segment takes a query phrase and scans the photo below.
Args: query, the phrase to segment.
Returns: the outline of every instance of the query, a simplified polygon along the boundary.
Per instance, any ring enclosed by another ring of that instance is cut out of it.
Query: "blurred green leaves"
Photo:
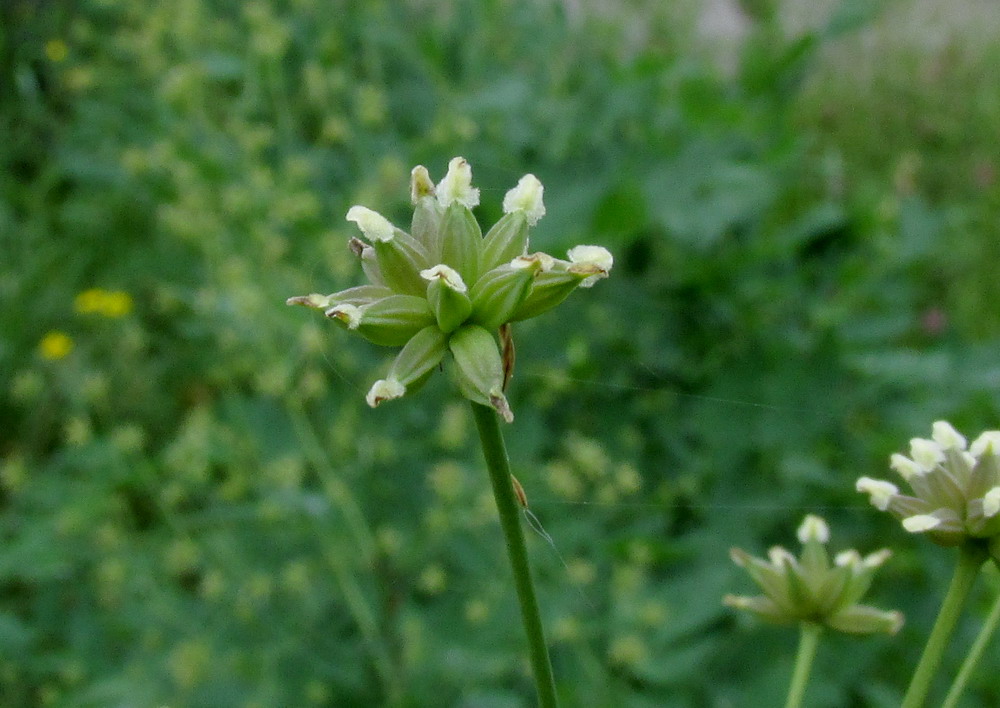
[[[476,166],[487,225],[499,218],[500,191],[529,170],[545,183],[547,214],[533,233],[537,249],[560,253],[575,243],[604,243],[616,254],[616,276],[562,313],[515,325],[520,367],[510,386],[521,446],[510,454],[531,506],[559,553],[537,537],[532,550],[567,704],[700,705],[745,699],[749,681],[761,706],[780,700],[792,639],[744,628],[718,605],[736,575],[725,558],[728,546],[766,547],[794,520],[819,506],[855,547],[893,546],[897,556],[873,602],[907,612],[902,649],[864,644],[838,666],[823,661],[811,689],[819,705],[897,705],[911,633],[922,637],[936,559],[856,501],[852,480],[882,467],[899,440],[944,416],[969,429],[993,427],[998,412],[997,316],[997,103],[986,77],[998,57],[994,14],[973,17],[934,44],[908,34],[909,7],[851,2],[809,24],[784,7],[745,17],[735,68],[719,71],[682,5],[625,4],[609,16],[567,3],[187,0],[160,4],[90,0],[76,3],[10,2],[0,7],[0,332],[0,692],[10,705],[427,705],[517,705],[531,691],[519,658],[515,608],[501,591],[488,490],[462,414],[431,421],[403,400],[390,418],[365,410],[361,395],[380,350],[290,318],[280,303],[289,292],[333,292],[359,280],[343,248],[352,231],[341,216],[354,202],[375,204],[403,224],[408,166],[465,154]],[[75,311],[77,296],[94,289],[128,294],[134,306],[120,319]],[[61,359],[40,357],[39,342],[55,330],[74,343]],[[984,706],[1000,700],[987,682],[974,687]],[[447,387],[432,380],[422,395],[444,399]],[[879,676],[877,687],[857,685],[861,674]]]

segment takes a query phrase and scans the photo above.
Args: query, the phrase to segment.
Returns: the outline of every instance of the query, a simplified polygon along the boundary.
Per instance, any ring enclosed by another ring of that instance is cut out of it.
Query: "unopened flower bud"
[[[910,442],[911,459],[925,471],[930,471],[937,465],[944,461],[945,457],[941,447],[936,441],[919,438],[913,438]]]
[[[533,267],[515,269],[509,266],[501,266],[483,275],[476,284],[470,294],[472,301],[472,320],[491,332],[512,319],[515,313],[530,293],[534,279],[540,268],[540,264],[536,262]]]
[[[966,438],[959,433],[946,421],[936,421],[932,427],[932,437],[934,441],[944,449],[952,449],[965,450],[967,443]]]
[[[801,544],[805,544],[811,541],[817,541],[824,544],[828,542],[829,538],[829,528],[824,519],[818,516],[810,514],[806,516],[797,531],[797,536]]]
[[[443,214],[440,227],[441,253],[440,262],[445,263],[459,272],[466,283],[475,283],[479,273],[480,250],[483,239],[479,225],[470,210],[458,202],[448,207]]]
[[[503,202],[503,210],[505,214],[511,214],[517,212],[523,213],[528,225],[533,227],[545,214],[545,208],[543,202],[543,185],[533,174],[526,174],[519,181],[516,187],[508,191]]]
[[[488,331],[477,325],[465,325],[452,334],[449,343],[457,367],[456,376],[460,388],[465,396],[476,403],[493,407],[508,422],[512,422],[513,416],[503,392],[503,371],[501,357],[496,341]]]
[[[909,458],[899,453],[892,453],[890,460],[890,467],[899,473],[904,480],[909,481],[912,477],[926,473],[925,469]]]
[[[471,186],[472,173],[470,164],[462,157],[455,157],[449,163],[448,172],[438,185],[436,189],[436,194],[441,206],[446,208],[455,203],[463,205],[469,210],[479,205],[479,190]]]
[[[400,346],[406,343],[412,336],[425,327],[434,324],[434,317],[426,298],[407,295],[392,295],[360,308],[360,317],[353,329],[373,343],[384,346]],[[343,317],[351,318],[350,312],[344,312]]]
[[[480,271],[484,273],[501,265],[508,263],[513,259],[524,254],[528,245],[528,223],[523,212],[518,211],[504,216],[484,235],[480,256]]]
[[[366,402],[371,407],[376,407],[381,403],[387,400],[391,400],[402,397],[406,393],[406,388],[398,381],[391,379],[384,379],[375,382],[366,396]]]
[[[600,279],[608,277],[613,265],[613,257],[609,251],[603,247],[582,245],[572,248],[568,253],[569,260],[573,265],[568,269],[572,272],[588,274],[587,278],[581,282],[580,286],[586,288],[592,287]]]
[[[347,213],[346,219],[355,223],[370,242],[374,243],[393,240],[395,228],[390,221],[380,214],[366,207],[356,205],[351,207]]]
[[[872,505],[884,512],[888,507],[892,497],[899,494],[899,488],[888,482],[867,477],[862,477],[857,480],[856,485],[857,491],[868,494]]]
[[[984,431],[971,445],[970,452],[974,457],[979,458],[987,454],[995,455],[1000,454],[1000,431]]]
[[[468,319],[472,310],[472,303],[467,292],[468,288],[458,272],[446,265],[440,264],[419,274],[428,281],[427,298],[435,315],[438,325],[443,332],[449,333],[455,330]]]

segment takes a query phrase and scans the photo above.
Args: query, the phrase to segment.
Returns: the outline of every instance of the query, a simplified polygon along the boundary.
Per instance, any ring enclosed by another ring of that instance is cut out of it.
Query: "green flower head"
[[[723,601],[728,606],[749,611],[770,622],[779,623],[810,622],[823,625],[839,631],[856,634],[883,632],[893,634],[903,625],[902,613],[885,611],[857,603],[868,590],[875,572],[891,555],[886,548],[863,557],[852,548],[836,555],[831,562],[826,547],[829,537],[829,528],[823,519],[814,515],[806,515],[796,534],[804,549],[798,558],[783,548],[775,547],[770,550],[767,560],[754,557],[739,549],[732,549],[731,556],[735,563],[746,570],[764,594],[757,596],[726,596]]]
[[[318,309],[334,322],[376,344],[401,348],[386,378],[375,383],[365,399],[372,406],[412,393],[450,353],[459,389],[467,399],[493,407],[509,423],[513,418],[504,393],[513,359],[508,324],[537,316],[559,304],[577,287],[589,287],[609,274],[614,261],[610,253],[600,246],[575,246],[563,261],[544,253],[529,253],[529,231],[545,213],[542,183],[532,175],[525,175],[503,200],[504,215],[484,236],[471,210],[479,204],[479,190],[473,187],[471,165],[459,156],[450,161],[447,175],[435,186],[424,166],[415,167],[411,174],[411,198],[415,208],[409,232],[401,230],[380,214],[363,206],[351,206],[346,219],[355,223],[365,239],[351,238],[348,248],[359,260],[370,283],[328,295],[314,294],[289,298],[286,302]],[[495,335],[498,330],[502,332],[503,352]]]
[[[856,490],[868,494],[873,505],[896,516],[908,532],[926,535],[933,542],[946,546],[959,545],[971,539],[990,540],[994,548],[1000,543],[1000,431],[985,431],[971,444],[945,420],[933,423],[931,439],[914,438],[910,442],[910,457],[894,453],[890,459],[890,465],[912,489],[912,495],[902,493],[896,485],[886,481],[863,477],[856,482]]]

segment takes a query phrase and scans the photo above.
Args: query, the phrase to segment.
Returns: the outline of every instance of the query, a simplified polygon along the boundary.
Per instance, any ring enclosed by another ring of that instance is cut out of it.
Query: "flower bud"
[[[526,174],[519,181],[516,187],[508,191],[503,202],[503,210],[505,214],[523,213],[528,225],[533,227],[545,214],[545,208],[543,202],[543,196],[544,188],[540,181],[532,174]]]
[[[520,305],[511,318],[511,321],[519,321],[535,317],[555,307],[561,303],[576,289],[587,276],[569,272],[564,269],[553,268],[552,270],[539,272],[528,295]]]
[[[472,305],[472,320],[491,332],[509,321],[531,292],[532,285],[541,266],[537,260],[525,267],[500,266],[483,275],[476,283],[471,293]]]
[[[570,249],[567,255],[572,264],[569,269],[571,272],[583,274],[588,276],[580,283],[581,287],[587,288],[591,287],[600,279],[608,277],[613,265],[613,257],[607,249],[597,246],[580,245]]]
[[[441,247],[439,236],[439,231],[443,210],[435,196],[435,188],[425,167],[417,165],[411,173],[411,198],[414,205],[414,211],[411,224],[411,234],[426,250],[430,263],[440,261]]]
[[[287,298],[286,305],[301,305],[323,310],[327,310],[337,304],[349,304],[357,306],[362,306],[392,295],[392,291],[384,287],[373,285],[363,285],[350,288],[340,292],[328,295],[310,294],[312,295]]]
[[[419,273],[427,282],[427,298],[442,332],[449,333],[455,330],[468,319],[472,309],[472,304],[465,284],[460,275],[447,265],[440,264]]]
[[[508,423],[513,421],[513,416],[503,392],[503,373],[501,357],[496,341],[488,331],[477,325],[465,325],[452,334],[449,343],[456,365],[456,378],[463,395],[476,403],[493,407]]]
[[[480,261],[480,270],[484,273],[509,262],[513,259],[524,254],[528,245],[528,223],[523,212],[517,211],[503,217],[488,231],[483,240]]]
[[[327,316],[340,321],[373,343],[384,346],[400,346],[406,343],[416,332],[434,323],[434,317],[425,298],[406,295],[393,295],[360,307],[347,304],[338,305],[327,311]]]
[[[803,545],[801,558],[797,559],[786,550],[776,547],[769,552],[769,563],[736,549],[729,553],[738,566],[745,568],[764,594],[756,597],[726,596],[724,603],[729,606],[750,611],[767,621],[782,623],[811,622],[849,633],[896,632],[902,623],[902,615],[856,604],[868,590],[876,570],[888,556],[888,551],[877,551],[863,560],[858,552],[850,549],[837,554],[832,565],[825,546],[829,536],[829,527],[819,516],[809,515],[802,521],[797,534]]]
[[[482,243],[482,234],[478,223],[469,209],[459,203],[454,203],[445,210],[440,227],[441,251],[440,262],[445,263],[459,272],[466,283],[474,283],[478,277],[479,269],[480,250]]]
[[[471,166],[463,157],[455,157],[449,163],[448,172],[436,188],[436,194],[441,206],[445,208],[457,203],[462,205],[469,209],[475,208],[479,203],[479,190],[471,187]]]

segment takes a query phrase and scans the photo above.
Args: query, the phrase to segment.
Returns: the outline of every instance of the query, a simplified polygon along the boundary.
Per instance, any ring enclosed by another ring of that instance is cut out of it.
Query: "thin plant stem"
[[[800,639],[792,677],[786,702],[785,708],[800,708],[821,634],[823,629],[822,625],[812,622],[801,622],[800,627]]]
[[[955,708],[971,676],[983,654],[1000,620],[1000,594],[999,592],[992,608],[961,667],[943,703],[941,708]]]
[[[985,552],[977,545],[966,543],[960,547],[958,560],[955,571],[937,618],[903,700],[900,708],[920,708],[924,703],[935,675],[939,666],[947,643],[956,625],[973,584],[985,558]]]
[[[555,708],[558,704],[556,695],[554,678],[529,565],[519,509],[511,478],[510,466],[497,414],[492,408],[475,403],[471,403],[480,436],[484,456],[489,473],[517,592],[523,623],[528,639],[530,656],[540,708]]]

